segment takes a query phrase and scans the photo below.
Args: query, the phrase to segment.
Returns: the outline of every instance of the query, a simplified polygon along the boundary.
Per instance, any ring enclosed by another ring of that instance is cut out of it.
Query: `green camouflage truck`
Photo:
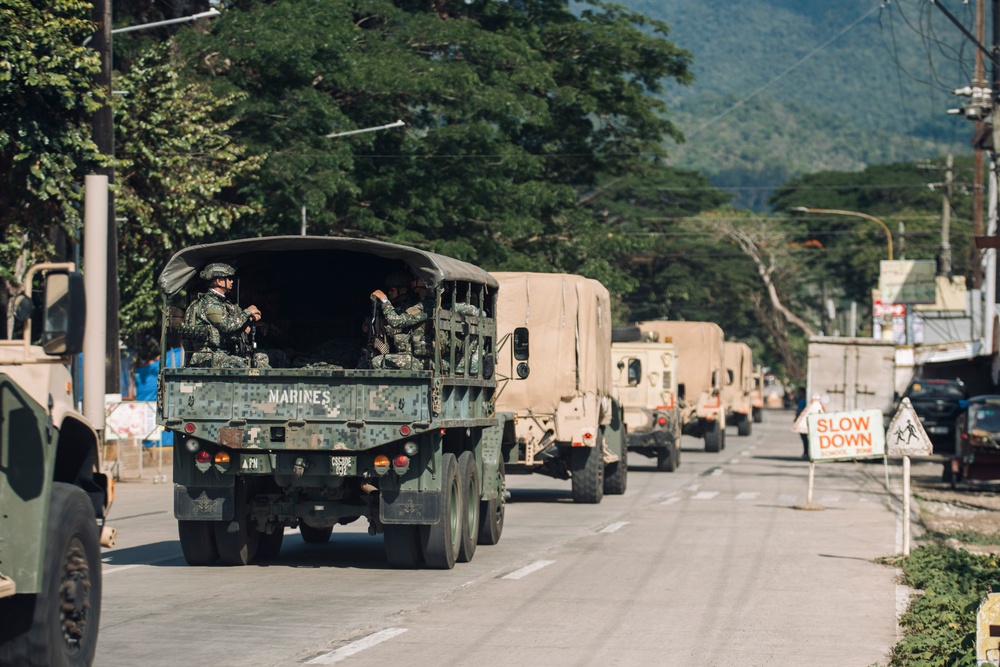
[[[23,330],[23,340],[0,340],[0,664],[33,667],[87,666],[93,662],[99,628],[101,599],[101,545],[113,546],[115,532],[103,523],[113,499],[113,483],[99,469],[99,437],[90,423],[75,410],[69,360],[82,349],[85,309],[82,275],[74,271],[73,264],[39,264],[28,271],[24,283],[30,290],[34,277],[43,277],[43,311],[33,326],[31,298],[20,296],[14,310]],[[41,336],[38,344],[30,344],[34,334]]]
[[[164,350],[179,340],[187,349],[200,338],[169,300],[185,290],[191,300],[197,272],[211,262],[227,262],[236,268],[240,305],[256,305],[263,315],[247,347],[248,361],[261,351],[270,357],[270,369],[248,363],[245,368],[167,368],[160,371],[157,421],[174,436],[174,510],[184,557],[190,565],[240,565],[277,556],[285,529],[298,527],[305,542],[326,543],[334,526],[365,518],[370,535],[384,534],[385,555],[391,566],[447,568],[472,559],[478,544],[494,544],[501,538],[505,509],[505,475],[501,453],[508,416],[495,410],[496,385],[515,371],[502,375],[496,354],[504,340],[496,338],[497,281],[476,266],[423,250],[365,239],[291,236],[238,240],[190,247],[173,255],[158,280],[166,296]],[[432,352],[422,369],[375,369],[367,359],[377,352],[378,308],[369,295],[402,270],[422,279],[430,293]],[[528,359],[525,333],[513,345],[522,359]],[[527,374],[526,360],[517,365]]]
[[[570,479],[573,502],[599,504],[605,494],[616,495],[625,493],[628,473],[626,435],[621,406],[614,396],[611,355],[611,313],[609,292],[599,281],[572,274],[519,272],[493,272],[500,285],[498,316],[502,329],[530,329],[534,368],[526,381],[504,386],[496,403],[501,409],[515,414],[515,446],[508,448],[505,441],[505,465],[508,473],[538,473],[558,479]]]

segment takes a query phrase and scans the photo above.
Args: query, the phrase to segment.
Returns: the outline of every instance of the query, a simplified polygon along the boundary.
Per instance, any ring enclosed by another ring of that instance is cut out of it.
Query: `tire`
[[[480,521],[480,502],[481,492],[478,467],[474,453],[470,451],[464,451],[458,459],[458,465],[463,491],[463,505],[461,509],[462,527],[459,549],[457,558],[458,562],[470,562],[474,556],[478,540]]]
[[[726,446],[726,426],[724,423],[720,423],[719,427],[720,429],[719,435],[720,447],[720,451],[725,450]]]
[[[420,566],[423,562],[421,550],[419,526],[414,525],[400,524],[385,525],[383,534],[385,554],[389,565],[396,568],[414,569]]]
[[[329,542],[332,534],[333,526],[321,527],[314,527],[300,521],[299,529],[304,542],[311,544],[325,544]]]
[[[623,495],[627,487],[628,465],[628,454],[627,445],[623,444],[619,461],[606,466],[605,469],[603,488],[604,493],[608,495]]]
[[[603,498],[604,492],[604,463],[602,453],[598,447],[580,447],[571,449],[571,469],[572,497],[574,502],[586,504],[599,504]]]
[[[742,437],[750,436],[752,432],[752,424],[750,415],[743,414],[738,424],[738,435]]]
[[[669,448],[661,449],[657,450],[657,470],[661,472],[673,472],[677,469],[676,453],[677,449],[676,445],[672,444]]]
[[[712,453],[720,452],[723,448],[724,428],[720,428],[720,424],[715,421],[710,421],[705,429],[704,433],[705,451]]]
[[[612,342],[636,342],[641,340],[642,332],[638,326],[634,325],[618,325],[612,326]]]
[[[755,407],[752,410],[752,418],[754,423],[763,423],[763,409]]]
[[[178,520],[178,532],[183,555],[186,562],[193,566],[211,566],[218,560],[219,555],[215,539],[215,522],[209,521]]]
[[[215,537],[220,559],[224,564],[234,566],[245,566],[254,560],[259,542],[260,534],[256,526],[256,522],[251,520],[249,504],[247,500],[248,490],[245,482],[241,479],[237,479],[235,491],[234,517],[232,521],[221,521],[215,522]]]
[[[24,667],[89,667],[93,662],[99,629],[102,586],[99,537],[93,505],[84,490],[71,484],[53,483],[44,553],[44,568],[40,594],[31,596],[21,595],[4,601],[11,614],[19,614],[8,619],[5,613],[0,615],[0,664]]]
[[[271,534],[263,533],[259,533],[257,550],[255,559],[258,561],[271,561],[278,558],[284,538],[284,526],[276,526]]]
[[[425,563],[429,567],[437,569],[452,569],[457,559],[461,539],[463,492],[456,456],[446,452],[442,457],[441,519],[435,524],[420,527],[422,549]]]
[[[482,545],[494,545],[498,543],[502,534],[504,522],[506,501],[505,496],[506,490],[504,461],[500,458],[497,471],[497,486],[498,492],[497,497],[480,501],[480,524],[478,538],[478,543]]]

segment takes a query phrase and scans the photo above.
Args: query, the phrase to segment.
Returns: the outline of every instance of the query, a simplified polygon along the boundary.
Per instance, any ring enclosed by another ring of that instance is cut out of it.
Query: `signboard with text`
[[[849,459],[883,457],[885,452],[885,436],[882,411],[878,409],[868,409],[850,411],[812,414],[807,417],[810,459],[815,462]]]

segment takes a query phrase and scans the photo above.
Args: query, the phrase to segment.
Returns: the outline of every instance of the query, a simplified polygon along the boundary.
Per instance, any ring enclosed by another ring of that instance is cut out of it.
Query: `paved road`
[[[402,660],[409,666],[476,665],[741,665],[745,666],[868,665],[884,659],[896,639],[897,572],[872,560],[899,551],[898,517],[887,505],[880,464],[835,463],[818,466],[814,499],[825,511],[800,511],[791,507],[805,502],[808,465],[798,459],[800,439],[790,432],[791,412],[769,411],[750,437],[739,438],[730,427],[725,451],[716,455],[700,451],[701,441],[685,437],[681,468],[675,473],[656,473],[649,459],[633,456],[627,494],[607,497],[598,507],[571,503],[569,483],[535,475],[508,478],[513,493],[502,541],[494,547],[480,546],[473,561],[449,571],[388,569],[379,537],[368,536],[361,522],[336,530],[329,546],[308,545],[289,530],[278,562],[263,566],[195,568],[183,564],[171,510],[170,484],[120,483],[111,522],[120,530],[119,547],[106,551],[103,619],[96,664],[101,667],[178,665],[205,667],[323,664],[381,665]]]

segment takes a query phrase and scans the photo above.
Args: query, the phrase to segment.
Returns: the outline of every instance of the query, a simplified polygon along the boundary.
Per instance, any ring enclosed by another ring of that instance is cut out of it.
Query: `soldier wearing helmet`
[[[434,305],[425,283],[409,271],[397,271],[388,275],[385,282],[387,293],[376,289],[371,295],[372,299],[381,303],[380,308],[385,331],[389,336],[391,343],[389,352],[375,355],[371,361],[372,368],[391,368],[417,370],[426,369],[428,360],[432,357],[430,318]]]
[[[249,333],[251,325],[261,319],[261,311],[253,304],[243,309],[228,299],[237,273],[230,264],[216,262],[206,265],[198,275],[208,283],[208,290],[200,295],[188,308],[185,314],[185,325],[205,328],[207,335],[200,347],[191,354],[187,365],[198,367],[244,368],[251,364],[244,335]],[[253,352],[253,362],[257,368],[270,368],[266,354]]]

